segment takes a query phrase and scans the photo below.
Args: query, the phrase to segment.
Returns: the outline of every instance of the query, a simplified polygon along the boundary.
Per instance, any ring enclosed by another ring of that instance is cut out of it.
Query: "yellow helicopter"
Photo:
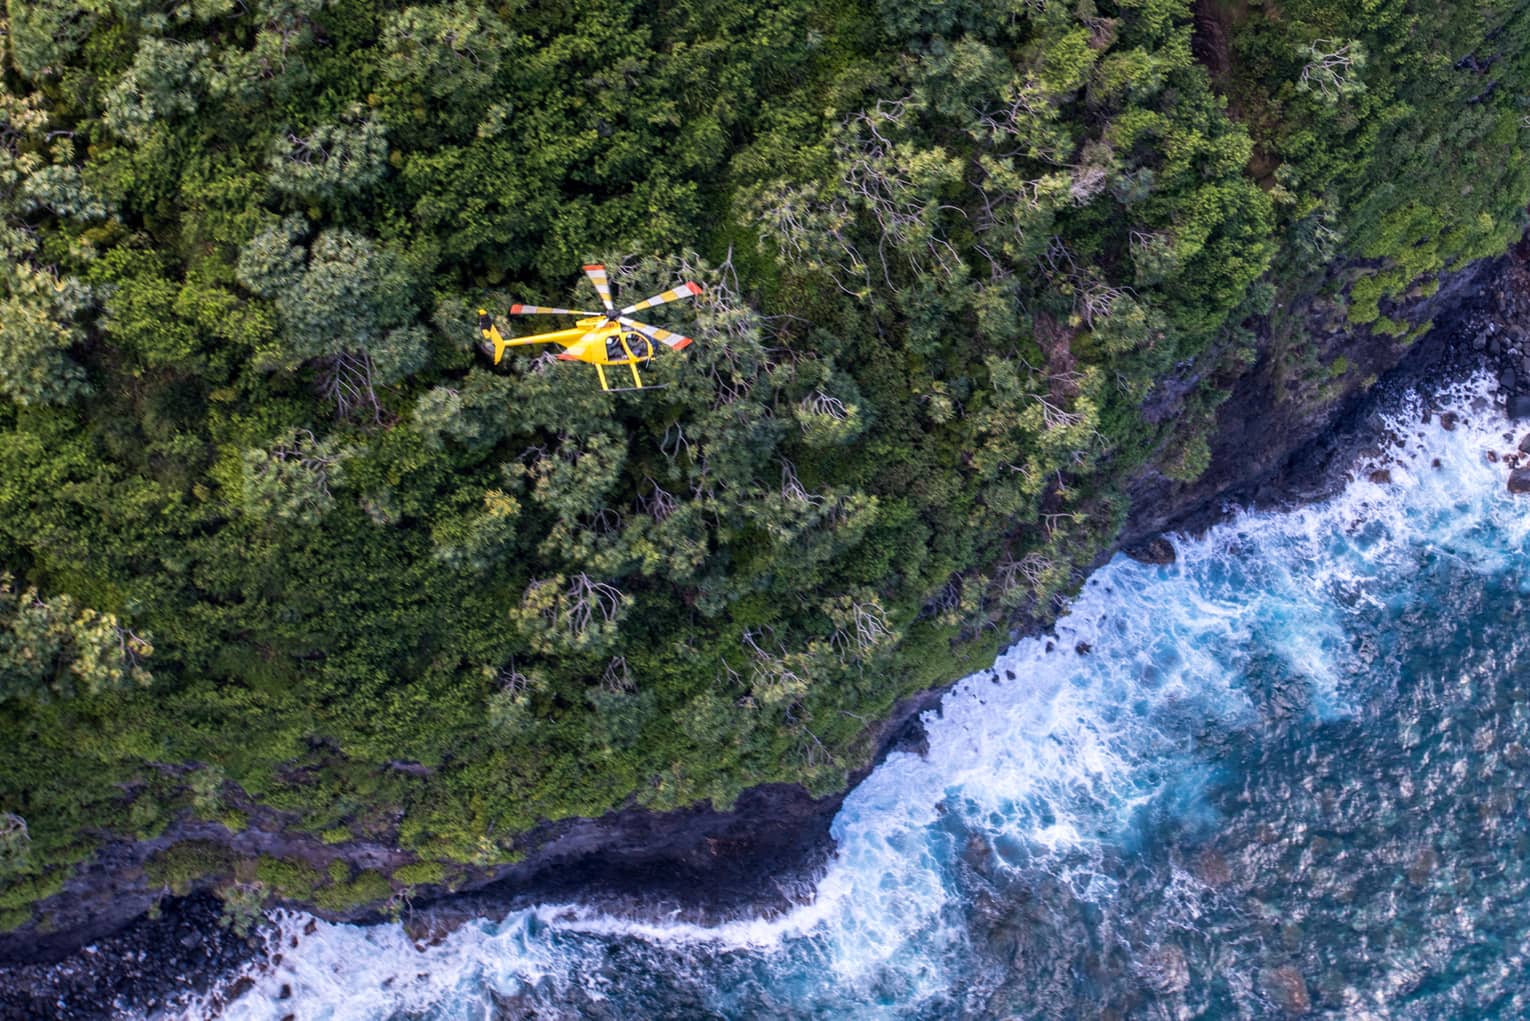
[[[494,364],[499,364],[506,348],[545,343],[556,343],[566,348],[556,356],[563,361],[580,361],[595,365],[602,391],[645,389],[637,367],[651,360],[655,353],[654,340],[678,351],[689,345],[693,339],[629,318],[632,313],[701,293],[703,287],[690,281],[619,310],[613,304],[608,276],[603,264],[583,266],[604,306],[605,313],[536,306],[517,303],[508,308],[511,315],[569,315],[581,317],[573,328],[510,339],[503,337],[486,309],[479,309],[479,327],[486,344],[482,345],[485,353],[492,353]],[[631,371],[634,387],[610,387],[604,367],[624,364]]]

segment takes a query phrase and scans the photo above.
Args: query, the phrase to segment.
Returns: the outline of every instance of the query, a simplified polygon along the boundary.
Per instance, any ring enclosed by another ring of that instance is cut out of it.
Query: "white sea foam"
[[[1530,515],[1505,489],[1506,467],[1485,455],[1514,449],[1509,424],[1486,401],[1491,382],[1481,377],[1451,388],[1430,403],[1457,416],[1453,431],[1423,420],[1421,400],[1408,401],[1385,425],[1400,441],[1356,467],[1354,482],[1329,502],[1282,513],[1241,513],[1201,538],[1175,537],[1176,563],[1158,568],[1118,558],[1094,574],[1051,636],[1028,638],[1001,654],[993,669],[961,680],[927,720],[928,756],[895,753],[848,797],[831,830],[839,848],[811,902],[776,918],[743,918],[714,926],[613,917],[579,905],[549,905],[466,926],[432,947],[418,950],[398,926],[336,926],[291,914],[279,916],[271,947],[282,959],[255,972],[256,985],[225,1011],[230,1018],[379,1019],[402,1011],[446,1018],[485,1016],[487,989],[557,1002],[571,995],[596,1003],[612,993],[602,950],[615,940],[645,944],[653,967],[683,970],[756,962],[782,1002],[836,1003],[853,1016],[886,1016],[949,991],[955,979],[944,966],[968,936],[951,916],[953,860],[964,853],[961,834],[979,833],[1011,869],[1061,879],[1082,900],[1107,901],[1117,881],[1096,865],[1093,850],[1124,840],[1142,808],[1171,795],[1186,816],[1198,812],[1195,736],[1210,726],[1232,731],[1256,715],[1270,693],[1251,689],[1250,641],[1311,688],[1302,710],[1337,716],[1350,712],[1345,680],[1356,672],[1343,624],[1356,607],[1386,607],[1385,574],[1401,569],[1423,541],[1435,554],[1496,568],[1524,555]],[[1186,889],[1186,925],[1193,924],[1193,893]],[[1372,481],[1369,473],[1385,468],[1391,481]]]

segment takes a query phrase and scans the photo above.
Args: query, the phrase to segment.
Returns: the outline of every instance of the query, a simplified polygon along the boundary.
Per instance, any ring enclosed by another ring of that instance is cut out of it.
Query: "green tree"
[[[280,345],[259,352],[262,367],[292,369],[305,362],[355,352],[366,356],[377,383],[395,382],[421,366],[427,354],[425,330],[412,322],[414,284],[406,263],[397,254],[355,232],[343,228],[321,231],[306,252],[299,243],[305,227],[301,219],[293,216],[259,235],[240,253],[238,279],[254,293],[273,300],[280,324]]]
[[[560,575],[534,579],[527,587],[518,606],[510,610],[510,619],[524,635],[533,649],[547,655],[574,653],[602,654],[616,645],[621,624],[631,605],[632,599],[614,586],[581,572],[571,577]]]
[[[133,60],[127,71],[105,97],[104,122],[111,131],[128,141],[141,142],[146,140],[150,128],[156,121],[194,112],[197,108],[204,77],[200,63],[208,52],[207,44],[200,41],[182,43],[148,35],[141,40]]]
[[[304,133],[288,130],[277,135],[270,160],[270,182],[277,190],[306,201],[321,201],[361,191],[377,183],[387,170],[388,144],[384,127],[374,120],[366,119],[355,124],[339,123],[322,125]]]
[[[142,664],[154,651],[149,640],[121,625],[115,615],[87,608],[77,610],[73,599],[65,594],[44,600],[32,586],[18,593],[10,574],[0,574],[0,700],[15,699],[37,702],[95,694],[115,688],[149,685],[153,677]]]
[[[444,517],[440,518],[432,530],[435,557],[449,567],[477,571],[487,571],[511,548],[516,536],[515,521],[521,508],[514,498],[497,489],[483,493],[477,509],[464,508],[459,511],[453,505]]]
[[[495,116],[493,89],[505,60],[514,58],[520,41],[503,18],[482,5],[461,0],[430,6],[410,6],[387,16],[381,33],[382,65],[385,78],[410,102],[426,100],[445,107],[448,123],[460,127],[476,126],[487,111],[490,119]],[[502,120],[506,108],[499,106],[498,115]]]
[[[1297,54],[1304,62],[1297,85],[1298,89],[1307,92],[1315,92],[1325,103],[1336,104],[1343,98],[1357,94],[1366,88],[1360,74],[1366,63],[1365,48],[1359,40],[1351,39],[1341,41],[1321,39],[1314,42],[1297,47]]]
[[[84,371],[70,356],[69,351],[84,338],[74,320],[92,304],[90,289],[74,279],[57,277],[19,261],[0,277],[7,293],[0,297],[0,391],[21,405],[63,403],[87,391]]]
[[[59,74],[98,22],[94,13],[84,6],[71,0],[7,0],[7,53],[10,61],[22,76],[32,79]]]
[[[276,527],[315,525],[334,504],[332,488],[337,482],[347,453],[332,438],[318,439],[310,430],[298,429],[289,432],[268,448],[253,448],[245,451],[243,458],[243,510],[254,519]]]
[[[24,818],[13,812],[0,813],[0,877],[21,871],[27,867],[31,841],[29,830]]]

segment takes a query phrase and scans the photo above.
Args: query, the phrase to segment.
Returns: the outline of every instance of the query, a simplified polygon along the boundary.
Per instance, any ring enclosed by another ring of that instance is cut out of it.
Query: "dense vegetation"
[[[1045,618],[1120,525],[1122,480],[1149,464],[1182,479],[1204,470],[1216,385],[1254,357],[1253,323],[1282,338],[1293,392],[1344,367],[1304,365],[1301,329],[1279,318],[1289,298],[1321,289],[1367,327],[1409,340],[1389,301],[1515,238],[1530,191],[1530,14],[1517,0],[1285,0],[1275,3],[1162,0],[869,0],[858,5],[785,0],[394,2],[387,0],[9,0],[0,113],[0,646],[0,923],[12,928],[110,835],[148,838],[188,814],[240,828],[257,808],[330,841],[389,840],[421,858],[397,883],[437,881],[457,863],[508,861],[537,821],[636,803],[666,809],[778,779],[830,790],[865,759],[867,727],[901,695],[964,672],[1025,616]],[[603,258],[629,301],[693,277],[709,290],[652,316],[699,342],[654,364],[652,393],[602,395],[588,370],[521,351],[495,369],[476,350],[475,308],[520,301],[591,307],[579,264]],[[343,902],[385,897],[390,884],[262,861],[264,888]],[[234,867],[217,847],[192,844],[158,862],[168,889]]]

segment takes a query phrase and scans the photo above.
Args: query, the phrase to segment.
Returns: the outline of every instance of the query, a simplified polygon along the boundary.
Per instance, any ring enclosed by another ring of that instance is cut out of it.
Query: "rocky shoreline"
[[[1133,481],[1129,519],[1116,546],[1100,555],[1101,563],[1119,549],[1149,561],[1173,557],[1163,531],[1202,531],[1237,506],[1276,507],[1320,499],[1341,487],[1355,456],[1368,441],[1363,429],[1378,403],[1409,387],[1429,388],[1487,367],[1499,381],[1500,399],[1513,417],[1530,417],[1530,244],[1523,243],[1507,256],[1475,264],[1444,278],[1436,294],[1388,311],[1393,318],[1416,323],[1433,320],[1435,327],[1410,347],[1362,332],[1323,332],[1324,302],[1312,298],[1292,314],[1308,318],[1305,337],[1321,360],[1344,355],[1348,371],[1318,399],[1294,400],[1273,345],[1263,345],[1259,360],[1233,379],[1216,381],[1233,392],[1218,412],[1209,468],[1192,484],[1177,483],[1151,472]],[[828,828],[846,793],[870,770],[866,768],[841,793],[818,799],[789,784],[752,788],[726,813],[703,806],[662,814],[631,808],[596,819],[561,820],[532,835],[537,849],[525,862],[484,873],[471,890],[413,903],[406,921],[421,939],[432,938],[469,919],[540,901],[593,900],[616,912],[676,912],[703,923],[744,911],[772,914],[807,896],[833,847]],[[97,927],[64,927],[40,943],[0,945],[0,959],[24,962],[0,966],[0,1018],[94,1018],[155,1011],[211,985],[260,953],[258,940],[241,940],[217,924],[219,904],[208,896],[168,899],[154,918],[99,918]],[[938,704],[945,687],[902,701],[877,730],[878,762],[895,748],[918,750],[924,737],[918,716]],[[344,920],[377,920],[376,905],[345,914]],[[1164,388],[1187,394],[1199,379],[1167,381]]]
[[[143,1016],[184,1004],[189,997],[208,992],[220,979],[254,959],[259,947],[219,924],[221,904],[210,894],[167,900],[162,909],[110,937],[90,944],[58,962],[11,965],[0,969],[0,1021],[35,1021],[42,1018],[70,1021]]]

